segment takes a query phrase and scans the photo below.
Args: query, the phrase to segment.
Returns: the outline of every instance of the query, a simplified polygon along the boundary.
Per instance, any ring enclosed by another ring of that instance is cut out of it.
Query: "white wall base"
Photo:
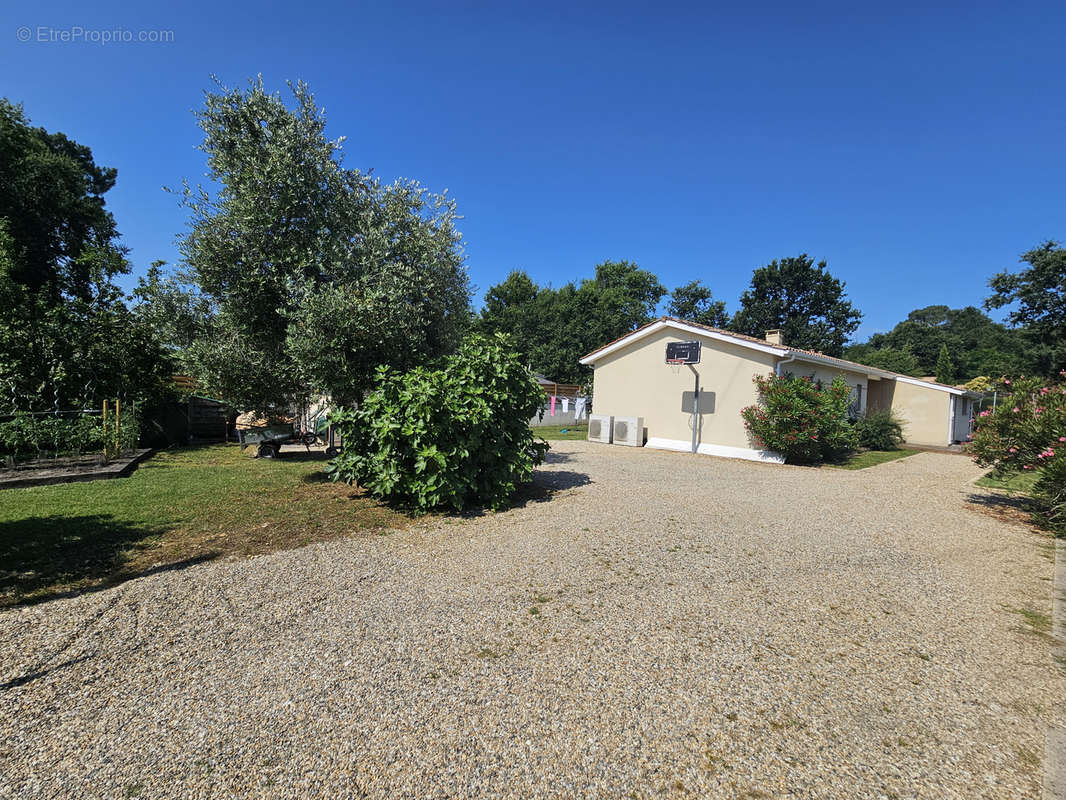
[[[700,443],[696,452],[700,454],[770,463],[784,464],[784,456],[776,452],[767,450],[760,450],[705,443]],[[649,437],[645,446],[650,448],[686,452],[691,452],[691,441]]]

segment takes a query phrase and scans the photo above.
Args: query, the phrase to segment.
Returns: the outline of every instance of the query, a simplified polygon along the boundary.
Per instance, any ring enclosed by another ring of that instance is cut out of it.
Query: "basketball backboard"
[[[701,342],[697,340],[691,341],[668,342],[666,346],[666,362],[674,361],[676,363],[679,359],[682,364],[698,364],[700,360]]]

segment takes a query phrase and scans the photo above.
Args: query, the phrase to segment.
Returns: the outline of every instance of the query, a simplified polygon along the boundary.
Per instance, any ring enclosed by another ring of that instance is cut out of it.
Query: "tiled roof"
[[[724,337],[735,339],[742,343],[749,343],[780,350],[782,355],[792,354],[801,359],[805,356],[818,362],[829,363],[854,371],[883,375],[887,377],[902,378],[957,392],[961,391],[956,387],[923,379],[834,357],[815,351],[771,343],[764,339],[734,332],[675,317],[663,316],[602,346],[582,357],[582,362],[603,350],[653,325],[672,322],[699,329]]]

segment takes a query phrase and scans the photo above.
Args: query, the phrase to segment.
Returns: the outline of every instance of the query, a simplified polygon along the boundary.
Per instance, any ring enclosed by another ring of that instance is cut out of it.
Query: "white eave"
[[[980,393],[949,386],[942,384],[938,384],[910,377],[898,375],[894,375],[895,379],[899,382],[946,392],[955,395],[963,395],[971,397],[978,398],[982,396]]]
[[[789,352],[787,348],[759,343],[715,332],[702,328],[671,320],[658,320],[591,353],[579,360],[582,365],[590,365],[610,354],[633,343],[667,328],[698,336],[721,341],[776,356],[784,356]]]
[[[897,377],[895,373],[888,372],[867,366],[851,362],[845,362],[829,357],[824,357],[798,350],[789,350],[795,361],[799,361],[823,365],[839,370],[862,374],[865,374],[868,378],[881,379],[892,379]]]

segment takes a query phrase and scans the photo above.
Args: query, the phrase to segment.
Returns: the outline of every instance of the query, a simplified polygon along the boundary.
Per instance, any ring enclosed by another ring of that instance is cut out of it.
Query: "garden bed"
[[[18,463],[13,466],[0,466],[0,489],[18,488],[72,482],[119,478],[129,475],[138,464],[152,453],[152,449],[141,449],[105,462],[99,454],[74,456],[52,459],[47,458]]]

